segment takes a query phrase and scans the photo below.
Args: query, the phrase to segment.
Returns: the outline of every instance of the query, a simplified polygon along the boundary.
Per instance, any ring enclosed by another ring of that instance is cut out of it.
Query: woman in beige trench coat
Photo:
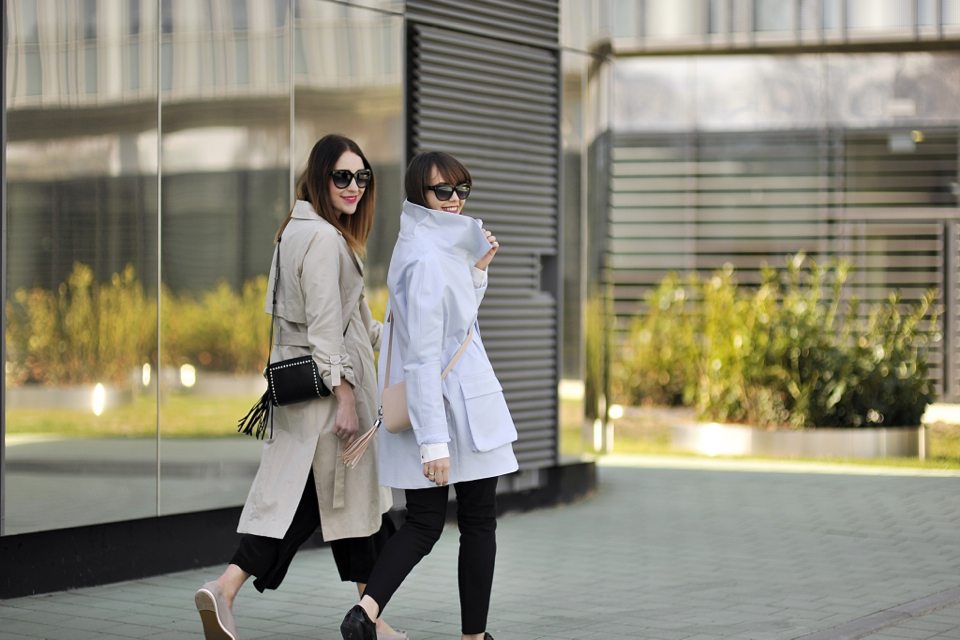
[[[390,490],[379,486],[377,455],[365,456],[354,466],[344,465],[338,454],[374,425],[379,405],[373,351],[379,348],[383,324],[373,320],[364,296],[363,265],[359,258],[373,223],[375,185],[371,167],[356,144],[343,136],[329,135],[318,141],[298,182],[296,204],[278,232],[265,311],[274,314],[274,340],[271,363],[312,354],[330,397],[274,408],[271,437],[265,442],[260,466],[241,515],[238,532],[245,534],[227,570],[216,580],[203,585],[195,597],[207,640],[238,640],[231,609],[238,590],[252,574],[257,590],[278,588],[298,547],[319,529],[331,547],[342,580],[356,582],[361,594],[381,549],[395,529],[386,514],[392,504]],[[406,634],[394,631],[381,620],[378,630],[380,640],[406,640]],[[280,271],[275,311],[273,285],[278,262]]]

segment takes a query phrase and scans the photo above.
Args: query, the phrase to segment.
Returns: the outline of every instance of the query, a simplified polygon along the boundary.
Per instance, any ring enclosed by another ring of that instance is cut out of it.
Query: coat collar
[[[401,218],[401,237],[427,236],[431,244],[443,252],[467,256],[472,260],[471,264],[477,261],[489,252],[490,244],[481,228],[482,220],[463,215],[449,213],[444,211],[430,209],[404,200]]]
[[[315,210],[310,202],[301,200],[297,200],[291,214],[293,218],[311,220],[319,219],[323,220]]]
[[[297,200],[291,214],[291,218],[319,221],[333,228],[342,239],[343,234],[320,216],[315,210],[310,202],[301,200]],[[355,253],[347,247],[347,251],[361,275],[363,275],[363,263]]]

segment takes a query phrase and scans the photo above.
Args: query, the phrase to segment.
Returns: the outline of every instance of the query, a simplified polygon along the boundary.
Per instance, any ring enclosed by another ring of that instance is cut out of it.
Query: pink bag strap
[[[466,338],[442,373],[441,380],[445,379],[465,351],[472,339],[474,331],[474,327],[472,325]],[[391,361],[394,329],[393,314],[392,309],[387,320],[391,325],[390,330],[387,354],[385,384],[384,382],[384,389],[390,386]]]

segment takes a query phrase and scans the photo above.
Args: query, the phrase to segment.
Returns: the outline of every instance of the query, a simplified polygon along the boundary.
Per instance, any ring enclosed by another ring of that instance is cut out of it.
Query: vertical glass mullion
[[[8,238],[6,220],[7,216],[6,195],[6,160],[0,164],[0,298],[6,305],[7,295],[7,251],[6,244]],[[0,537],[5,534],[6,496],[6,451],[5,447],[6,435],[6,380],[0,390]],[[3,69],[7,70],[7,50],[14,42],[9,30],[8,11],[9,3],[3,2],[0,10],[3,26],[3,46],[2,59]],[[6,82],[0,93],[0,142],[2,142],[4,156],[7,148],[6,123],[7,88]],[[0,341],[0,354],[3,362],[7,363],[6,350],[6,313],[0,315],[0,327],[3,337]],[[16,91],[16,80],[11,85]]]
[[[157,165],[157,284],[157,358],[157,372],[155,385],[157,401],[156,424],[156,515],[161,516],[161,433],[162,353],[162,204],[162,176],[163,172],[162,141],[163,132],[162,128],[163,64],[163,3],[173,0],[157,0],[156,49],[157,134],[156,141]]]

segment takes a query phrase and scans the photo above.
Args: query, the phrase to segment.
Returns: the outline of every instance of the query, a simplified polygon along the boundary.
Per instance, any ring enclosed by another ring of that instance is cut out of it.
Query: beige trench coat
[[[372,319],[364,294],[362,265],[339,232],[316,214],[310,203],[298,201],[279,244],[281,273],[277,303],[275,334],[271,362],[312,354],[326,386],[331,389],[345,380],[353,385],[361,435],[373,427],[379,405],[373,351],[379,349],[383,324]],[[344,445],[333,433],[338,400],[333,394],[325,398],[274,409],[272,437],[265,442],[260,466],[241,515],[238,532],[282,539],[291,523],[312,466],[314,474],[324,541],[367,536],[379,531],[382,515],[393,504],[389,489],[379,487],[376,438],[355,468],[346,468],[337,457]],[[266,312],[271,312],[275,271],[272,265],[266,303]]]

